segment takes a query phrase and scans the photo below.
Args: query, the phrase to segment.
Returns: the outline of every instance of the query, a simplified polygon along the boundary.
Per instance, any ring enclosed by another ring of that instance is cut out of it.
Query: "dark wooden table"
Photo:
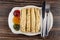
[[[8,17],[9,13],[13,7],[17,7],[21,6],[32,5],[41,6],[42,0],[0,0],[0,40],[43,40],[43,38],[39,35],[30,37],[28,36],[23,35],[19,35],[13,34],[9,28],[8,23]],[[48,37],[44,39],[45,40],[60,40],[60,0],[46,0],[47,2],[51,4],[51,10],[53,14],[54,18],[54,22],[53,27],[50,32]]]

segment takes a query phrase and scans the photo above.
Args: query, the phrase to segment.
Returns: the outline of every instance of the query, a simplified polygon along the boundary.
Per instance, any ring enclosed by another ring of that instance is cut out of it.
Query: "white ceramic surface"
[[[9,14],[8,19],[8,23],[9,27],[14,34],[23,34],[28,36],[32,36],[36,35],[41,34],[41,31],[37,33],[24,33],[19,30],[20,31],[15,31],[13,27],[14,22],[13,24],[12,20],[14,16],[13,13],[15,10],[21,10],[23,8],[30,8],[28,7],[35,8],[33,7],[38,8],[42,10],[42,7],[38,7],[31,5],[30,6],[20,7],[14,7]],[[50,31],[53,25],[53,16],[51,12],[49,12],[49,16],[50,14],[49,19],[50,23],[49,26],[49,30],[47,31]]]

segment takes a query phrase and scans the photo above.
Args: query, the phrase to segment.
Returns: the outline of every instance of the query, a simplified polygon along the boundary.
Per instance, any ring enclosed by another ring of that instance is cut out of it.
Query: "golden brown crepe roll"
[[[23,32],[25,32],[26,24],[26,9],[25,8],[21,10],[20,21],[20,30]]]
[[[31,32],[35,32],[35,17],[34,8],[31,8]]]
[[[27,8],[27,32],[30,32],[30,8]]]
[[[35,23],[35,29],[36,27],[35,32],[39,32],[40,28],[40,19],[41,21],[40,14],[41,13],[40,10],[41,9],[35,8],[35,19],[36,17],[35,21],[36,25]]]

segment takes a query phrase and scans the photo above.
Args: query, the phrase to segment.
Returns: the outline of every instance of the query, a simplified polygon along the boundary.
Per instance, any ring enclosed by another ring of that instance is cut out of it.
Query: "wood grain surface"
[[[40,36],[42,35],[31,36],[31,37],[20,34],[20,35],[13,34],[9,28],[8,23],[8,17],[9,13],[13,7],[18,7],[22,6],[31,5],[41,6],[43,1],[44,0],[0,0],[0,40],[60,40],[60,0],[46,0],[47,2],[51,4],[51,10],[53,14],[54,20],[53,28],[51,30],[48,37],[44,39]]]

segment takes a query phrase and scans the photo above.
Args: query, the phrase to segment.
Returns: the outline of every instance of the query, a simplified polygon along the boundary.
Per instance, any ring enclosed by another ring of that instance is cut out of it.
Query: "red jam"
[[[14,16],[19,17],[20,15],[20,10],[15,10],[13,14]]]

